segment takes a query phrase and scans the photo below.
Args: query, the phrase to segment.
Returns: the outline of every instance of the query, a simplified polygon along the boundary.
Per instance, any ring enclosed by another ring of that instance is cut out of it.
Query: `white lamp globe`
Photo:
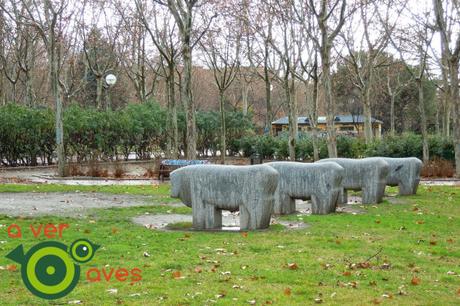
[[[106,83],[110,86],[112,86],[116,83],[117,79],[115,75],[111,74],[107,74],[109,75],[106,75],[105,79]]]

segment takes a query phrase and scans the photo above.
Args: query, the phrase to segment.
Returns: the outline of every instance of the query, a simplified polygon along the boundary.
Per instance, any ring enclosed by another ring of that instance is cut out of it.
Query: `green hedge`
[[[115,159],[121,157],[127,159],[130,152],[135,152],[138,158],[148,158],[152,155],[159,154],[165,151],[168,135],[166,128],[167,112],[155,102],[142,104],[131,104],[124,108],[116,111],[102,111],[92,108],[85,108],[75,105],[68,106],[64,113],[64,139],[66,156],[75,158],[79,161],[96,159],[100,160]],[[55,148],[54,114],[52,110],[46,108],[34,109],[13,104],[0,107],[0,160],[2,164],[11,166],[22,165],[36,165],[39,158],[44,164],[51,163]],[[238,112],[227,112],[226,116],[228,152],[232,155],[242,154],[247,157],[257,153],[266,159],[287,159],[289,154],[287,135],[276,137],[265,135],[255,135],[251,117]],[[420,135],[409,133],[392,137],[388,136],[367,145],[359,138],[344,136],[337,136],[337,148],[339,156],[353,158],[372,156],[404,157],[409,156],[422,157],[422,140]],[[220,147],[220,113],[212,111],[207,112],[197,112],[197,127],[198,131],[197,150],[202,156],[215,155]],[[452,140],[436,136],[429,136],[430,157],[454,161],[454,148]],[[300,134],[296,147],[296,155],[299,160],[313,160],[313,147],[311,137],[307,134]],[[185,113],[178,113],[178,124],[181,143],[180,148],[185,150]],[[320,158],[327,158],[326,140],[321,137],[318,141]]]
[[[365,144],[364,140],[360,138],[339,135],[337,138],[337,145],[338,157],[357,158],[376,156],[399,157],[414,157],[422,158],[422,140],[420,135],[408,133],[401,135],[392,137],[388,136],[380,140],[376,140],[370,144]],[[267,159],[287,159],[289,155],[287,137],[284,136],[278,137],[265,136],[256,136],[246,137],[239,140],[239,146],[244,156],[248,157],[254,153],[258,153],[263,157]],[[429,139],[430,153],[430,159],[436,158],[454,161],[454,148],[452,140],[443,138],[439,136],[432,135]],[[305,135],[300,135],[296,147],[296,155],[299,160],[313,160],[313,147],[311,138]],[[319,152],[320,158],[327,158],[327,146],[325,138],[320,138],[318,141]]]
[[[138,158],[148,158],[152,155],[159,154],[165,151],[168,137],[168,132],[166,128],[167,111],[158,104],[153,102],[142,104],[130,104],[124,108],[114,111],[101,111],[94,108],[83,108],[77,105],[72,105],[66,108],[63,116],[64,124],[64,136],[65,152],[67,157],[72,157],[79,161],[95,159],[104,160],[111,160],[121,157],[127,159],[130,152],[135,152]],[[15,104],[0,106],[0,160],[2,164],[11,166],[22,165],[35,165],[38,158],[45,164],[51,163],[55,148],[55,131],[54,112],[49,108],[35,109],[29,108]],[[207,112],[199,111],[197,115],[197,128],[198,132],[197,149],[202,155],[213,154],[219,149],[220,143],[220,113],[211,111]],[[240,152],[236,140],[253,133],[252,118],[239,112],[227,112],[226,117],[228,150],[234,154]],[[178,113],[178,123],[181,149],[185,151],[185,113]]]

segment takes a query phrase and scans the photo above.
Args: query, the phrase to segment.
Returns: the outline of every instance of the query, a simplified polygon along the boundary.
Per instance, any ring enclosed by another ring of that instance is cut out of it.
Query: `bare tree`
[[[460,178],[460,107],[459,84],[459,79],[458,75],[459,71],[460,49],[460,33],[453,34],[450,27],[453,22],[457,27],[460,21],[460,3],[455,0],[433,0],[433,7],[436,18],[437,29],[441,36],[443,64],[442,68],[444,77],[449,76],[450,86],[450,93],[447,98],[453,100],[448,104],[453,106],[453,135],[455,151],[456,176]],[[450,111],[448,111],[446,116],[450,118]],[[446,118],[446,127],[449,128],[447,123],[449,119]]]
[[[433,27],[430,23],[430,12],[426,11],[421,14],[410,14],[412,22],[405,28],[399,28],[399,35],[389,36],[393,46],[399,53],[401,61],[403,62],[407,70],[416,84],[418,92],[418,105],[420,117],[420,124],[422,137],[423,159],[425,163],[429,161],[428,125],[426,111],[424,92],[424,81],[426,78],[428,68],[427,68],[430,45],[434,34]],[[416,69],[408,63],[415,58],[418,63]],[[389,34],[388,24],[385,28]]]
[[[334,122],[336,109],[331,86],[331,51],[335,40],[344,25],[346,17],[346,0],[337,0],[333,1],[323,0],[308,0],[307,6],[314,14],[317,27],[319,28],[320,35],[319,39],[314,33],[310,33],[310,37],[316,44],[320,54],[321,64],[320,91],[321,90],[320,98],[325,106],[326,110],[327,140],[328,151],[329,157],[337,157],[336,132]],[[336,17],[336,22],[332,25],[333,16]]]
[[[197,0],[152,0],[162,5],[166,6],[173,17],[177,25],[182,44],[181,49],[182,60],[183,68],[181,84],[181,98],[186,109],[186,140],[187,144],[186,157],[189,159],[196,159],[196,142],[197,138],[196,121],[195,115],[196,109],[192,94],[192,51],[194,47],[200,40],[212,21],[213,16],[206,23],[204,28],[193,40],[194,30],[194,14],[197,8],[204,5],[203,1]]]
[[[107,12],[103,8],[99,10],[99,6],[104,4],[95,2],[90,12],[92,16],[89,24],[81,24],[82,30],[80,31],[83,42],[83,50],[85,55],[87,67],[96,80],[96,91],[95,106],[99,109],[103,107],[103,92],[105,81],[105,76],[110,72],[114,70],[117,64],[117,59],[115,55],[117,43],[120,33],[120,27],[122,20],[117,20],[117,24],[109,23],[114,20],[113,16],[107,16]],[[98,24],[104,21],[104,27],[100,28]],[[106,103],[106,108],[110,108],[110,104]]]
[[[212,71],[219,94],[219,103],[221,119],[221,144],[220,151],[222,164],[225,164],[226,150],[226,140],[225,95],[226,91],[231,85],[237,76],[240,63],[239,57],[241,44],[241,34],[234,30],[239,28],[235,23],[221,15],[219,26],[213,28],[209,30],[206,36],[206,40],[202,40],[200,44],[205,53],[205,60],[208,66]]]
[[[295,69],[299,59],[296,46],[298,27],[295,23],[294,13],[291,0],[274,2],[268,1],[267,6],[273,6],[272,10],[276,27],[273,27],[277,34],[272,36],[269,42],[276,54],[279,62],[279,73],[273,74],[283,88],[285,99],[285,104],[288,110],[288,117],[289,137],[288,141],[289,153],[289,157],[292,161],[296,160],[296,151],[295,151],[298,134],[298,112],[296,96]]]
[[[120,62],[127,76],[133,85],[136,93],[136,97],[144,104],[148,99],[155,95],[155,88],[158,82],[159,74],[161,66],[157,58],[150,59],[148,56],[148,40],[149,32],[143,20],[148,19],[153,19],[157,18],[156,14],[149,11],[145,2],[139,1],[135,1],[135,7],[131,7],[131,4],[120,1],[114,2],[115,10],[123,22],[123,31],[121,31],[119,39],[117,43],[120,55]],[[148,14],[147,18],[143,17]]]
[[[308,122],[310,126],[313,150],[313,158],[315,161],[319,160],[318,122],[318,90],[320,78],[318,58],[318,46],[312,42],[309,35],[317,36],[319,35],[317,26],[312,22],[315,17],[307,5],[300,4],[293,7],[297,18],[301,24],[300,33],[297,38],[296,43],[298,50],[299,60],[298,67],[295,74],[298,79],[304,83],[305,91],[305,98]]]
[[[12,2],[11,8],[7,8],[2,4],[0,8],[13,19],[30,26],[36,29],[40,36],[46,48],[48,60],[48,66],[50,77],[50,81],[51,91],[55,101],[55,113],[56,147],[58,162],[58,176],[65,176],[65,160],[63,136],[62,103],[62,96],[59,81],[60,63],[64,30],[69,20],[69,16],[66,11],[68,4],[68,0],[61,0],[57,1],[45,0],[39,2],[34,0],[30,3],[26,0],[21,0],[21,4],[25,12],[20,11],[17,7],[15,2]],[[12,14],[10,9],[14,9]],[[16,16],[20,16],[19,21]]]
[[[350,68],[350,72],[354,79],[354,84],[359,91],[362,104],[363,104],[364,126],[364,134],[366,143],[370,143],[373,139],[372,120],[372,104],[371,91],[374,80],[374,75],[376,70],[386,65],[386,57],[381,57],[382,53],[388,45],[389,38],[395,26],[399,21],[398,16],[392,16],[393,22],[391,25],[389,21],[391,1],[386,4],[384,8],[385,19],[384,21],[389,31],[382,30],[380,23],[376,22],[379,11],[383,5],[377,5],[373,0],[361,0],[359,7],[359,23],[350,22],[346,32],[341,35],[344,43],[348,51],[348,56],[343,57]],[[360,38],[355,34],[359,31],[356,25],[362,29],[363,33],[357,50],[355,44],[355,38]]]
[[[388,95],[390,99],[390,133],[393,137],[395,134],[395,102],[396,98],[402,91],[406,87],[408,83],[401,80],[401,76],[398,67],[387,66],[386,81],[386,86]],[[392,73],[393,69],[397,69],[396,73]]]
[[[177,37],[176,33],[177,27],[169,22],[169,16],[160,11],[158,7],[155,7],[155,1],[150,9],[145,2],[135,0],[137,14],[145,28],[149,34],[152,41],[160,54],[161,60],[160,65],[163,70],[166,85],[168,112],[167,129],[169,134],[167,148],[168,154],[174,158],[179,157],[179,137],[177,115],[177,110],[178,104],[176,100],[176,71],[179,52]],[[146,17],[149,13],[151,17],[149,21]]]
[[[249,63],[250,69],[257,78],[263,80],[265,93],[265,127],[271,135],[271,124],[274,115],[272,97],[273,82],[275,75],[274,71],[276,68],[272,67],[273,60],[270,59],[274,53],[271,43],[273,35],[273,23],[274,15],[272,11],[272,5],[262,5],[263,2],[243,0],[242,3],[240,19],[242,17],[243,31],[243,40],[245,45],[246,57]]]

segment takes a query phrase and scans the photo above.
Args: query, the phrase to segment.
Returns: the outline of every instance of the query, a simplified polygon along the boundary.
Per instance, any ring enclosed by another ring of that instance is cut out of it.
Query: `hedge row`
[[[120,158],[127,159],[130,154],[135,151],[137,158],[147,158],[160,154],[166,150],[166,144],[169,137],[167,126],[167,110],[161,107],[156,102],[141,104],[131,104],[122,109],[115,111],[100,111],[93,108],[83,108],[77,105],[68,106],[64,113],[64,139],[66,156],[78,161],[93,160],[114,160]],[[47,108],[33,109],[14,104],[0,107],[0,162],[5,165],[13,166],[20,165],[36,165],[37,161],[43,164],[48,164],[52,163],[55,147],[54,112]],[[209,112],[197,112],[197,127],[198,131],[197,150],[203,155],[215,155],[219,149],[220,137],[220,113],[211,111]],[[233,143],[235,139],[254,133],[251,118],[239,112],[228,112],[226,118],[228,142]],[[180,149],[183,153],[185,149],[185,117],[184,113],[178,113],[178,120]],[[231,146],[230,151],[239,149]]]
[[[347,136],[337,136],[337,149],[339,157],[358,158],[376,156],[399,157],[415,157],[422,158],[422,140],[420,135],[409,133],[392,137],[388,136],[380,140],[376,140],[369,144],[365,144],[364,139]],[[257,136],[245,137],[237,140],[239,146],[244,156],[248,157],[255,153],[266,159],[287,159],[289,155],[288,145],[288,141],[286,137],[273,137],[265,135],[263,136]],[[430,157],[432,159],[454,160],[454,146],[452,140],[443,138],[439,136],[432,135],[429,139]],[[301,135],[296,146],[296,155],[299,160],[313,160],[313,148],[312,139],[305,135]],[[326,140],[322,138],[318,140],[319,154],[320,159],[328,157]]]
[[[84,108],[74,105],[67,108],[64,113],[64,136],[66,157],[80,161],[91,160],[112,160],[122,158],[127,159],[130,153],[135,152],[138,158],[147,158],[165,152],[168,137],[167,122],[167,111],[154,102],[142,104],[133,104],[116,111],[101,111],[91,108]],[[22,165],[36,165],[38,161],[44,164],[52,162],[55,148],[54,113],[49,109],[33,109],[13,104],[0,107],[0,160],[2,164],[11,166]],[[231,156],[241,154],[248,157],[256,153],[267,159],[288,159],[288,144],[287,137],[278,137],[255,135],[251,117],[246,116],[239,112],[228,112],[226,116],[228,152]],[[356,158],[370,156],[381,156],[400,157],[411,156],[422,157],[422,145],[421,136],[413,134],[404,134],[399,136],[385,138],[366,145],[362,139],[344,136],[337,137],[338,155],[342,157]],[[220,145],[220,117],[219,112],[197,112],[197,126],[198,132],[197,149],[201,156],[216,155]],[[442,138],[438,136],[431,136],[429,141],[431,158],[437,158],[454,161],[454,148],[452,140]],[[299,160],[313,160],[313,145],[309,135],[301,134],[297,143],[296,155]],[[179,112],[178,119],[181,152],[185,151],[185,115]],[[319,150],[320,158],[327,158],[327,148],[325,139],[319,139]]]

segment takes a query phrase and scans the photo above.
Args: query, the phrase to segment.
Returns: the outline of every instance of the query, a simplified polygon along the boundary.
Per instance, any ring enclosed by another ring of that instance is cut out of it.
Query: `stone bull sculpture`
[[[386,161],[390,167],[389,173],[387,177],[386,185],[391,186],[399,186],[399,195],[409,195],[416,194],[417,190],[420,180],[420,175],[423,164],[422,161],[417,158],[413,157],[405,158],[399,158],[379,157]]]
[[[339,200],[340,203],[347,203],[347,190],[362,190],[362,204],[381,203],[385,189],[387,176],[389,172],[390,167],[387,162],[380,158],[349,159],[347,158],[329,158],[318,161],[316,163],[331,162],[335,162],[344,168],[344,176],[342,182],[343,187]]]
[[[306,200],[311,199],[312,205],[312,214],[326,214],[335,212],[338,198],[342,186],[341,184],[344,173],[344,169],[336,163],[330,162],[318,164],[313,164],[294,162],[272,162],[266,164],[277,170],[280,175],[278,183],[278,187],[275,194],[275,200],[274,213],[279,214],[290,214],[295,212],[295,199],[299,199]]]
[[[192,208],[193,220],[193,228],[198,229],[213,229],[222,227],[222,215],[221,210],[240,211],[240,228],[244,230],[263,229],[269,227],[274,204],[274,195],[278,182],[279,173],[267,165],[243,166],[205,165],[196,165],[181,168],[171,172],[171,197],[180,198],[184,204]]]

